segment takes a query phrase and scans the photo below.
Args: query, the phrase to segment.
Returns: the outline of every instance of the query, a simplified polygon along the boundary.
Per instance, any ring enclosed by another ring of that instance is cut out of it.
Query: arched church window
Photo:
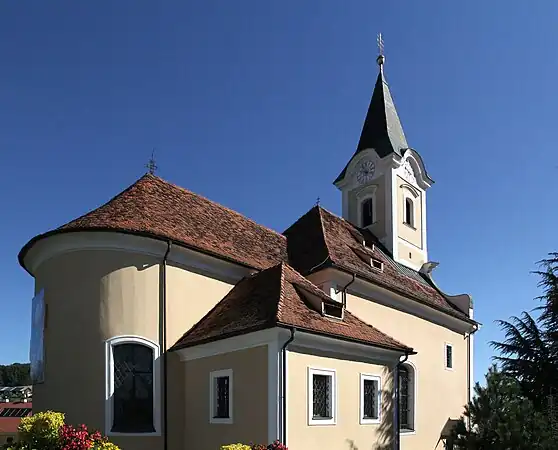
[[[109,348],[108,374],[109,386],[109,407],[107,411],[107,432],[112,433],[155,433],[157,429],[157,406],[156,399],[158,390],[157,386],[158,382],[155,366],[159,353],[158,347],[154,344],[141,338],[130,337],[130,338],[121,337],[108,342]]]
[[[366,198],[361,204],[361,226],[366,227],[374,223],[373,204],[373,198]]]
[[[413,227],[414,227],[414,204],[412,199],[406,196],[405,200],[404,223]]]
[[[414,414],[415,388],[414,390],[415,382],[415,373],[413,367],[407,364],[404,364],[399,367],[399,414],[399,426],[401,431],[414,431]]]

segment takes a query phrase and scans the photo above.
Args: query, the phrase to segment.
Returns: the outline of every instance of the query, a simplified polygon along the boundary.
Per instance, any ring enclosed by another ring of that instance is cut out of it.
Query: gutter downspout
[[[471,400],[471,369],[470,365],[471,361],[471,337],[474,333],[478,331],[479,327],[478,325],[474,325],[474,329],[466,336],[467,342],[467,402],[469,403]],[[469,433],[471,430],[471,423],[470,418],[467,421],[468,429]]]
[[[356,278],[356,274],[354,272],[352,275],[352,280],[346,285],[341,289],[342,295],[342,303],[344,310],[346,307],[346,303],[347,305],[346,298],[346,290],[349,286],[355,282]]]
[[[400,437],[399,398],[399,368],[408,360],[409,354],[405,352],[403,360],[401,360],[396,364],[395,369],[394,379],[395,389],[394,414],[394,427],[395,435],[394,450],[400,450]]]
[[[291,334],[290,338],[286,341],[282,347],[282,378],[281,382],[282,404],[282,436],[281,440],[282,444],[286,445],[287,435],[287,418],[286,385],[287,373],[286,369],[287,355],[287,346],[294,340],[296,328],[294,327],[290,327]]]
[[[168,429],[167,425],[168,411],[168,382],[167,369],[168,365],[167,350],[167,308],[166,289],[167,261],[172,245],[172,241],[167,241],[167,248],[162,263],[162,309],[161,313],[162,317],[162,341],[163,371],[163,446],[164,450],[168,450]]]

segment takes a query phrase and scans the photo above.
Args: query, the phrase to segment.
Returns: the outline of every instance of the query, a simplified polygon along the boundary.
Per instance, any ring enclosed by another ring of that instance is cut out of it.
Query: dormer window
[[[384,265],[383,262],[373,258],[371,260],[371,267],[381,272],[383,272]]]
[[[332,303],[324,302],[323,301],[322,306],[323,315],[333,318],[339,319],[343,319],[343,308],[342,304],[338,304]]]
[[[405,200],[405,204],[404,209],[405,207],[404,216],[404,223],[412,227],[414,227],[414,203],[412,199],[406,196]]]

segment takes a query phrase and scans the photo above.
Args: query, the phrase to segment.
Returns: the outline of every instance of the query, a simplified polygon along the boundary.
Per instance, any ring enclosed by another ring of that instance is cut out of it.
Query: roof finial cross
[[[384,48],[384,43],[382,35],[382,33],[378,33],[377,37],[377,41],[378,49],[379,54],[377,58],[377,63],[381,66],[383,65],[385,61]]]
[[[149,173],[153,175],[157,169],[158,167],[156,164],[155,158],[154,156],[155,148],[152,149],[151,157],[148,162],[145,166],[148,170]]]
[[[318,196],[316,200],[316,206],[320,206],[320,202],[321,200],[319,196]]]

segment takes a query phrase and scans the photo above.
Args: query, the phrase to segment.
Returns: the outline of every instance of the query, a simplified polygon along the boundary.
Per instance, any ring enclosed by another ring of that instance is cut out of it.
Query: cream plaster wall
[[[398,236],[402,239],[421,249],[423,248],[422,237],[422,197],[424,194],[417,189],[410,187],[409,183],[399,176],[396,179],[397,198]],[[414,228],[404,223],[405,215],[405,197],[409,197],[413,200],[414,212]],[[412,191],[418,193],[417,197],[411,194]]]
[[[184,379],[186,412],[183,424],[185,431],[185,441],[182,448],[189,450],[218,450],[221,445],[236,443],[258,443],[267,444],[268,434],[268,365],[268,349],[266,345],[186,362]],[[232,394],[233,424],[210,424],[209,419],[209,389],[210,371],[232,369],[233,373]]]
[[[420,268],[423,263],[427,262],[424,256],[424,253],[413,246],[399,240],[397,245],[398,253],[397,253],[399,258],[398,261],[405,260],[411,263],[415,267]],[[399,226],[404,226],[403,224]]]
[[[120,251],[98,250],[69,252],[46,261],[36,271],[36,293],[44,287],[47,310],[47,322],[45,332],[45,383],[34,387],[33,407],[35,411],[50,409],[65,412],[69,423],[84,423],[93,428],[104,430],[105,410],[105,340],[120,335],[137,335],[160,344],[159,307],[161,300],[161,258]],[[168,348],[230,290],[231,285],[170,265],[167,272]],[[178,445],[170,448],[182,449],[183,435],[184,402],[176,400],[183,397],[183,365],[175,354],[169,354],[169,445],[175,441]],[[162,447],[162,438],[157,436],[130,437],[126,436],[112,439],[124,449],[153,449]]]
[[[386,366],[297,352],[288,351],[288,385],[287,396],[288,408],[287,441],[289,448],[298,449],[302,448],[328,450],[362,450],[391,449],[393,444],[392,415],[392,369]],[[309,368],[320,369],[333,369],[336,373],[337,401],[337,418],[335,425],[308,425],[309,406],[308,387]],[[381,376],[382,399],[381,420],[379,424],[360,425],[360,373]]]
[[[401,450],[434,449],[438,441],[442,428],[448,418],[458,418],[462,413],[467,400],[467,348],[464,336],[449,329],[409,314],[398,311],[386,306],[349,294],[347,298],[347,308],[361,319],[378,327],[381,331],[414,348],[418,354],[410,356],[409,360],[416,368],[417,383],[416,400],[415,434],[401,435]],[[453,344],[453,370],[445,369],[445,342]]]

